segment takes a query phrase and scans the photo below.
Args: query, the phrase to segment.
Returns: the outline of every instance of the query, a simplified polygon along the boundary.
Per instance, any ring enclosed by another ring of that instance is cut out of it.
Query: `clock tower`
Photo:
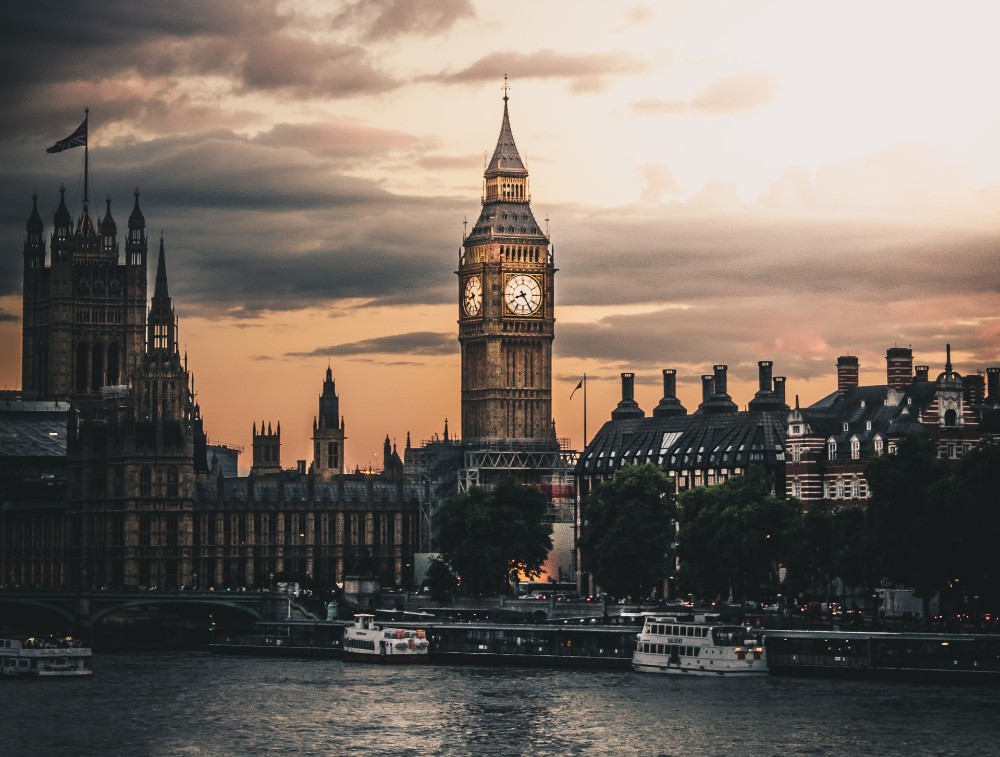
[[[556,446],[551,397],[551,363],[554,334],[554,249],[532,214],[527,170],[516,148],[509,121],[508,98],[505,87],[503,118],[498,143],[484,174],[481,215],[465,238],[460,253],[458,278],[459,338],[462,356],[462,436],[464,444],[506,448]]]

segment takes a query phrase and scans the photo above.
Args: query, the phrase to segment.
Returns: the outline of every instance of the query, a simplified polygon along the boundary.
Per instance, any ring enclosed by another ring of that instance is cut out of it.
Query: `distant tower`
[[[459,339],[461,346],[461,378],[462,440],[468,445],[534,446],[555,444],[551,396],[551,359],[554,334],[554,256],[548,239],[531,212],[528,173],[516,148],[510,125],[505,89],[502,125],[494,154],[485,171],[481,215],[463,241],[458,272]]]
[[[26,227],[24,254],[22,385],[25,392],[44,397],[70,397],[86,416],[99,405],[101,387],[127,384],[143,356],[147,282],[145,222],[138,204],[138,191],[129,224],[125,264],[118,263],[117,226],[112,216],[109,197],[105,216],[95,227],[86,204],[75,228],[65,202],[65,190],[60,188],[60,203],[54,215],[50,264],[47,268],[43,227],[35,196]]]
[[[253,459],[250,475],[257,475],[267,473],[281,472],[280,456],[280,421],[274,432],[269,422],[265,428],[265,424],[262,420],[259,434],[254,422],[252,439]]]
[[[327,479],[345,472],[345,427],[343,419],[339,413],[339,398],[336,392],[331,369],[328,365],[322,393],[319,398],[319,410],[313,425],[314,458],[313,463],[313,472],[323,478]]]

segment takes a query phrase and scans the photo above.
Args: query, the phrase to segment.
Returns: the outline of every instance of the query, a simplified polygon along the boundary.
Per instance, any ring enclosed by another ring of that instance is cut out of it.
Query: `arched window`
[[[146,466],[140,470],[139,491],[140,497],[151,497],[151,489],[152,475],[150,467]]]
[[[77,345],[76,354],[75,389],[79,392],[83,392],[87,390],[88,363],[89,349],[86,343],[81,342]]]
[[[944,425],[947,427],[953,427],[957,425],[957,412],[953,409],[949,409],[945,412],[944,419]]]
[[[110,385],[116,385],[122,383],[120,379],[120,351],[117,343],[113,342],[108,345],[107,354],[107,383]]]
[[[851,456],[852,460],[858,460],[860,457],[860,442],[856,437],[851,439]]]
[[[178,497],[178,468],[171,466],[167,472],[167,497]]]
[[[830,439],[827,444],[828,458],[830,460],[835,460],[837,455],[837,445],[836,440]]]
[[[103,344],[98,343],[93,346],[91,365],[91,387],[95,391],[105,384],[104,377],[104,348]]]

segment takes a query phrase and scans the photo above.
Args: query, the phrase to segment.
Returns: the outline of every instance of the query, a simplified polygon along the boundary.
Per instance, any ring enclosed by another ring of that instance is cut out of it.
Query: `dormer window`
[[[845,422],[843,424],[843,431],[846,432],[849,430],[849,423]]]
[[[866,423],[866,430],[870,431],[871,429],[872,431],[872,421],[870,420],[869,419]]]
[[[884,449],[884,445],[883,441],[881,437],[877,436],[874,441],[874,448],[876,454],[881,455]]]
[[[835,460],[837,453],[837,445],[836,440],[830,439],[827,444],[828,460]]]
[[[860,457],[860,443],[857,437],[851,438],[851,456],[852,460],[858,460]]]

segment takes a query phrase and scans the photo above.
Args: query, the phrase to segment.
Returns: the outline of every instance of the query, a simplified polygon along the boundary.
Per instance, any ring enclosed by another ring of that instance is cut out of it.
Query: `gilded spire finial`
[[[509,100],[508,95],[509,89],[508,78],[506,74],[504,76],[504,82],[503,89],[504,95],[503,99],[505,103]]]

